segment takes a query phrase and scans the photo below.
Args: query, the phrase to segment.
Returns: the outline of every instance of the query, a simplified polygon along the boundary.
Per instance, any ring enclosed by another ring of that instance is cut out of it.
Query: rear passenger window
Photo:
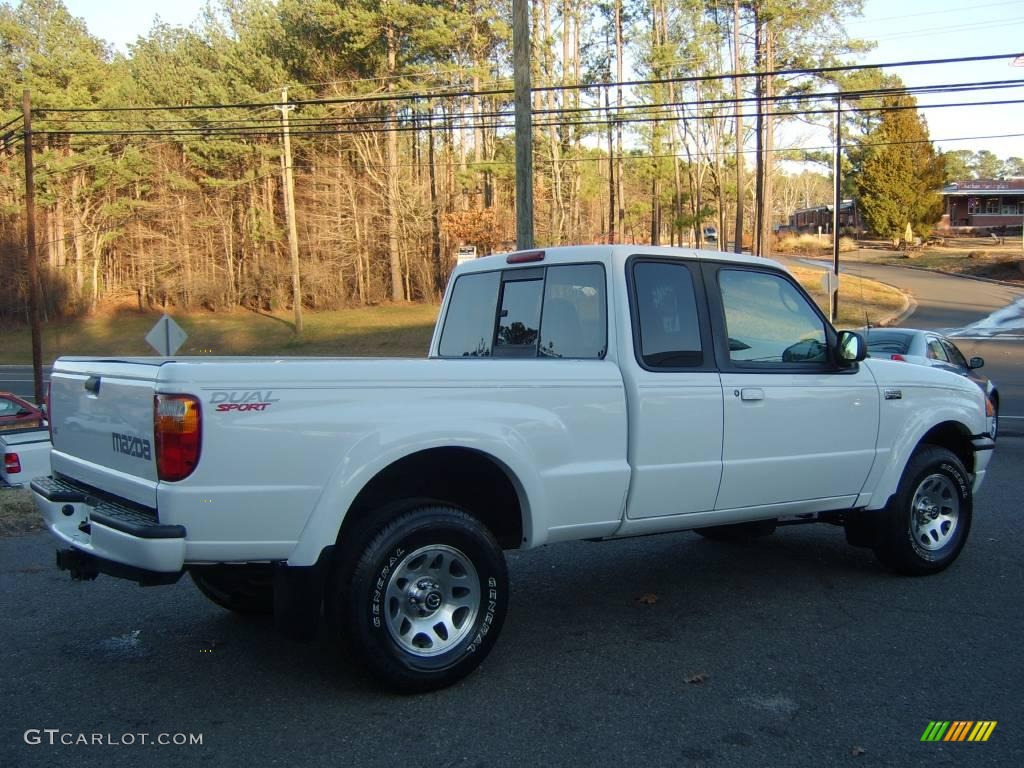
[[[633,274],[637,319],[640,333],[640,354],[642,362],[647,368],[665,368],[670,369],[702,366],[704,360],[693,281],[688,266],[656,262],[639,262],[634,265]]]
[[[607,315],[604,267],[599,264],[577,264],[560,266],[522,268],[464,275],[458,278],[450,298],[439,345],[440,357],[501,357],[587,359],[604,359],[607,347]]]
[[[506,281],[503,286],[501,305],[495,342],[495,354],[535,356],[539,328],[543,280],[541,275],[536,279]]]
[[[444,357],[490,357],[500,275],[499,271],[464,275],[458,278],[451,297],[439,346],[440,355]]]
[[[605,356],[607,327],[603,267],[594,264],[548,267],[544,295],[539,355],[548,357],[601,359]]]

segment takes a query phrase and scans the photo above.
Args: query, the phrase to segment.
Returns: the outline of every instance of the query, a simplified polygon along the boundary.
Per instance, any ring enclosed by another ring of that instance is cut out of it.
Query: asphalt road
[[[0,391],[6,391],[10,392],[34,402],[34,382],[32,365],[0,365]],[[44,394],[51,370],[51,366],[44,366],[43,371],[43,380]]]
[[[919,580],[889,575],[868,551],[847,547],[840,529],[822,525],[786,527],[767,539],[745,545],[714,544],[689,532],[610,543],[569,543],[510,555],[513,599],[502,638],[480,670],[449,690],[410,698],[381,691],[325,637],[305,647],[279,639],[267,622],[239,619],[205,601],[189,582],[149,590],[109,578],[75,584],[52,566],[53,544],[44,533],[0,540],[0,638],[6,661],[0,668],[0,766],[357,766],[930,766],[1024,766],[1024,669],[1018,660],[1024,629],[1024,563],[1020,551],[1020,500],[1024,494],[1024,437],[1003,436],[978,502],[970,540],[958,562],[944,573]],[[987,743],[921,743],[920,737],[931,720],[998,720]],[[958,280],[948,289],[956,323],[935,316],[939,327],[969,325],[1003,300],[983,292],[969,298]],[[202,745],[142,745],[142,733],[201,735]],[[943,302],[942,277],[913,286],[920,308]],[[1021,376],[1012,355],[988,367]],[[118,744],[59,744],[95,737]],[[983,342],[1015,350],[1021,341]],[[906,323],[932,322],[922,313]]]
[[[788,527],[759,542],[740,545],[713,543],[687,532],[611,543],[570,543],[510,555],[513,600],[502,638],[480,670],[451,689],[415,698],[382,692],[323,638],[305,647],[280,640],[266,622],[241,620],[206,602],[189,582],[149,589],[103,577],[92,583],[74,583],[52,567],[52,544],[43,533],[0,541],[0,607],[5,662],[0,670],[0,765],[9,766],[422,766],[1024,766],[1024,670],[1020,663],[1020,639],[1024,634],[1019,518],[1024,437],[1001,440],[988,483],[979,496],[971,538],[957,563],[941,575],[916,579],[889,575],[867,550],[849,548],[838,528],[822,525]],[[134,745],[59,745],[24,743],[28,730],[58,729],[71,740],[84,733],[123,743],[126,734],[201,734],[201,746]],[[997,720],[988,743],[921,743],[920,737],[931,720]]]

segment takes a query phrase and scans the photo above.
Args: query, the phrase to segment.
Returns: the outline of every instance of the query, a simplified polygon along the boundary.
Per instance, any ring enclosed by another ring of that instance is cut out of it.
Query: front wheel
[[[935,446],[925,445],[918,448],[905,468],[896,492],[882,515],[875,553],[881,562],[895,571],[909,575],[924,575],[940,572],[955,561],[967,540],[972,520],[972,500],[970,479],[961,461],[949,450]]]
[[[336,616],[356,653],[375,674],[396,689],[418,693],[448,686],[470,673],[485,658],[497,640],[506,612],[508,601],[508,575],[503,553],[491,532],[476,519],[458,509],[438,504],[411,509],[390,521],[366,543],[352,570],[343,566],[336,569],[334,604],[343,615]]]

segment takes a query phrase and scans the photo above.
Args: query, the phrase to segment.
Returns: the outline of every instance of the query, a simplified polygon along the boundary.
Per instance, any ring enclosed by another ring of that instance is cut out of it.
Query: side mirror
[[[975,356],[970,359],[968,365],[969,369],[977,369],[983,367],[985,363],[983,358],[979,356]]]
[[[865,339],[858,333],[851,331],[842,331],[838,333],[837,346],[837,358],[840,363],[852,363],[864,360],[867,356],[867,345]]]

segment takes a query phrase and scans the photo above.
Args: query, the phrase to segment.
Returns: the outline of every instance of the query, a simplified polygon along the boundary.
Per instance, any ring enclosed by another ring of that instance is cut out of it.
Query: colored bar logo
[[[976,742],[988,741],[998,721],[931,721],[920,738],[921,742],[961,742],[965,741]]]

